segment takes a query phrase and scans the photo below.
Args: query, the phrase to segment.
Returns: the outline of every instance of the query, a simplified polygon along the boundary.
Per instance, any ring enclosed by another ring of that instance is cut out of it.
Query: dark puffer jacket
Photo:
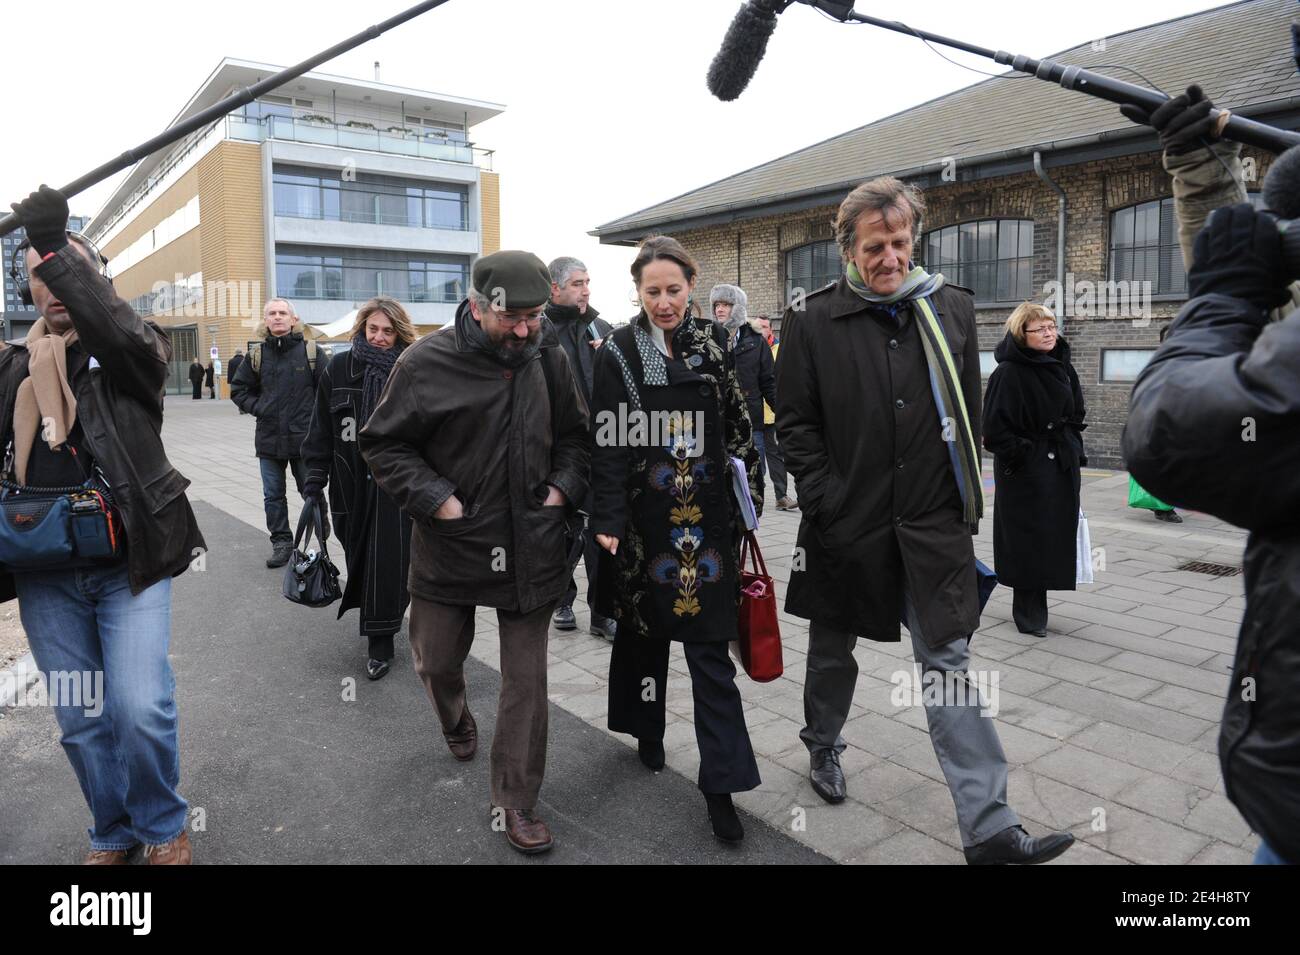
[[[300,458],[302,444],[310,425],[315,402],[316,388],[330,355],[318,347],[314,368],[309,360],[308,349],[301,333],[291,332],[278,338],[268,335],[261,345],[260,369],[255,370],[251,351],[248,359],[241,364],[231,384],[231,400],[243,410],[257,417],[255,448],[257,457],[280,459]]]
[[[761,433],[764,425],[763,403],[765,399],[771,407],[776,408],[776,391],[775,362],[772,356],[771,347],[761,333],[751,324],[742,325],[735,343],[732,349],[735,361],[736,373],[741,389],[745,396],[746,406],[753,428]]]
[[[1266,326],[1264,312],[1244,300],[1213,294],[1193,299],[1182,309],[1167,338],[1135,383],[1122,446],[1131,472],[1143,486],[1171,504],[1200,510],[1251,531],[1244,557],[1246,607],[1218,745],[1227,795],[1273,850],[1292,863],[1300,863],[1300,631],[1300,312]]]

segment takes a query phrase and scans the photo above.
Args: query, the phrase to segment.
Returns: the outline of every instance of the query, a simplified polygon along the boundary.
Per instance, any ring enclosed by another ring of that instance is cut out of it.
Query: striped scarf
[[[983,498],[979,451],[975,445],[962,390],[941,323],[928,297],[944,285],[942,273],[932,276],[919,266],[913,267],[898,290],[887,297],[870,291],[854,264],[850,263],[846,271],[846,283],[861,298],[894,314],[902,303],[910,304],[917,323],[927,363],[932,393],[939,416],[941,431],[948,448],[949,459],[962,501],[964,518],[974,531],[983,515]]]

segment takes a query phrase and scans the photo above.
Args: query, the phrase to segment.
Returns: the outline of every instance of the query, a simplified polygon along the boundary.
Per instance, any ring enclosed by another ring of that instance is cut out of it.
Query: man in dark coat
[[[188,370],[188,378],[192,386],[192,399],[197,400],[201,400],[201,391],[205,375],[205,369],[197,356],[195,356]]]
[[[237,350],[230,360],[227,366],[227,382],[232,386],[239,368],[241,364],[246,360],[243,351]],[[239,408],[239,414],[244,415],[248,413],[243,408]]]
[[[1026,302],[1014,309],[1006,324],[1007,332],[993,353],[998,363],[989,378],[985,393],[983,419],[984,445],[993,455],[997,506],[994,513],[994,555],[998,582],[1013,589],[1013,621],[1020,632],[1046,637],[1048,621],[1047,590],[1075,590],[1080,502],[1080,468],[1086,464],[1082,439],[1086,410],[1078,377],[1071,362],[1069,342],[1058,336],[1055,315],[1043,305]]]
[[[972,536],[983,510],[979,460],[980,373],[972,294],[909,263],[923,206],[918,194],[894,178],[884,178],[859,186],[842,202],[836,222],[837,239],[848,266],[839,283],[806,299],[806,312],[788,311],[778,369],[776,414],[779,439],[799,486],[802,517],[786,606],[787,613],[811,619],[804,700],[807,725],[800,734],[810,752],[813,788],[830,803],[845,799],[840,754],[846,745],[840,733],[852,703],[858,669],[852,651],[858,634],[875,640],[898,641],[900,619],[905,619],[924,685],[944,688],[941,705],[922,695],[933,744],[953,796],[966,857],[970,863],[1040,863],[1061,854],[1074,840],[1067,832],[1031,839],[1006,802],[1007,765],[993,721],[968,679],[969,638],[980,622]]]
[[[13,208],[27,232],[25,299],[42,315],[24,341],[0,350],[0,443],[15,453],[12,479],[38,487],[80,485],[90,473],[112,497],[115,533],[125,536],[125,554],[99,557],[95,563],[47,567],[35,572],[0,572],[0,601],[16,598],[38,670],[47,675],[72,673],[103,678],[97,701],[60,699],[54,707],[66,752],[92,815],[90,864],[123,864],[143,842],[150,864],[188,864],[187,803],[178,792],[180,763],[175,683],[169,659],[172,580],[203,555],[205,546],[184,491],[189,483],[169,462],[161,439],[162,405],[173,350],[165,330],[141,319],[115,292],[91,250],[67,231],[68,205],[62,194],[45,186]]]
[[[210,359],[204,370],[204,384],[209,390],[210,399],[216,399],[215,382],[215,365],[214,361]]]
[[[595,354],[612,328],[589,303],[590,279],[587,266],[575,257],[559,257],[548,265],[551,282],[551,295],[545,314],[554,327],[560,345],[566,353],[576,381],[589,409],[591,402]],[[599,549],[590,531],[584,531],[582,558],[587,572],[588,604],[590,611],[590,632],[612,640],[615,634],[615,622],[596,612],[594,599],[597,592]],[[559,630],[576,630],[577,624],[572,606],[577,594],[576,579],[572,577],[554,613],[553,624]],[[591,514],[592,500],[583,501],[582,509]]]
[[[266,337],[241,365],[231,385],[231,400],[241,409],[256,416],[255,451],[259,461],[267,526],[273,550],[265,566],[281,567],[288,563],[293,547],[286,494],[286,466],[291,470],[300,494],[306,477],[300,449],[309,427],[314,406],[316,389],[328,357],[321,361],[315,341],[308,341],[295,329],[299,320],[291,303],[283,298],[268,299],[264,309]]]
[[[1243,559],[1246,605],[1218,746],[1227,794],[1263,841],[1256,861],[1300,864],[1300,580],[1300,311],[1270,323],[1269,311],[1288,302],[1288,283],[1297,277],[1284,265],[1278,228],[1272,218],[1243,203],[1216,211],[1196,240],[1194,263],[1187,276],[1192,299],[1182,308],[1167,337],[1135,383],[1123,439],[1124,458],[1142,485],[1171,503],[1199,510],[1251,531]],[[1277,206],[1265,179],[1264,201]]]
[[[362,451],[377,482],[412,518],[409,629],[415,664],[456,759],[472,759],[477,747],[477,727],[467,705],[463,663],[471,648],[477,606],[496,607],[500,627],[501,687],[490,772],[494,820],[514,848],[526,853],[545,852],[553,843],[548,827],[533,814],[545,769],[547,725],[547,642],[551,612],[567,585],[566,520],[587,494],[590,451],[587,407],[544,310],[552,285],[545,265],[529,252],[503,251],[479,259],[473,267],[471,295],[459,308],[454,324],[409,346],[397,362],[379,404],[360,434]]]

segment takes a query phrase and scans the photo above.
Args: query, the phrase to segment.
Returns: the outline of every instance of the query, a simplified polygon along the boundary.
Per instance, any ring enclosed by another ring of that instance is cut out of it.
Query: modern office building
[[[499,182],[491,167],[492,153],[471,141],[473,127],[503,111],[499,104],[311,72],[138,163],[89,224],[89,233],[108,254],[119,293],[170,331],[174,347],[172,388],[184,391],[187,366],[196,355],[206,362],[214,345],[223,363],[256,335],[265,299],[289,297],[303,321],[315,326],[335,323],[367,299],[381,293],[402,301],[423,330],[449,322],[466,291],[472,261],[500,246]],[[175,123],[278,71],[275,66],[226,58],[179,111]]]
[[[992,78],[881,119],[600,226],[593,233],[605,244],[634,244],[652,233],[671,233],[701,262],[700,299],[707,307],[707,289],[717,282],[736,283],[747,289],[750,315],[780,315],[799,290],[812,291],[838,279],[843,266],[830,226],[840,201],[854,186],[877,176],[894,175],[920,187],[928,206],[914,260],[974,291],[983,373],[991,372],[1006,317],[1017,303],[1030,298],[1056,307],[1084,390],[1090,425],[1084,436],[1091,464],[1121,466],[1120,441],[1132,383],[1159,343],[1159,335],[1186,299],[1186,278],[1177,239],[1170,179],[1162,166],[1159,142],[1151,129],[1130,124],[1113,104],[1033,78]],[[1246,0],[1077,45],[1051,57],[1177,93],[1195,81],[1219,107],[1287,129],[1300,129],[1300,75],[1292,55],[1290,23],[1298,8],[1291,0]],[[1248,191],[1256,197],[1272,156],[1248,147],[1242,152]]]
[[[38,317],[35,311],[20,300],[16,284],[11,275],[11,268],[24,269],[25,265],[21,256],[14,260],[15,253],[26,239],[25,229],[20,227],[14,231],[0,238],[0,250],[3,254],[3,297],[0,301],[4,321],[3,336],[5,341],[23,337]],[[83,233],[90,219],[82,216],[70,216],[68,229]]]

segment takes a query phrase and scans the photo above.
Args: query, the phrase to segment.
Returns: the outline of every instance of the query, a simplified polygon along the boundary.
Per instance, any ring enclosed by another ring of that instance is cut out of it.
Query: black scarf
[[[363,365],[364,371],[361,406],[362,426],[367,422],[378,403],[384,387],[399,356],[405,345],[400,341],[395,342],[394,346],[388,349],[380,349],[370,344],[366,339],[364,330],[359,330],[352,340],[352,352]]]

